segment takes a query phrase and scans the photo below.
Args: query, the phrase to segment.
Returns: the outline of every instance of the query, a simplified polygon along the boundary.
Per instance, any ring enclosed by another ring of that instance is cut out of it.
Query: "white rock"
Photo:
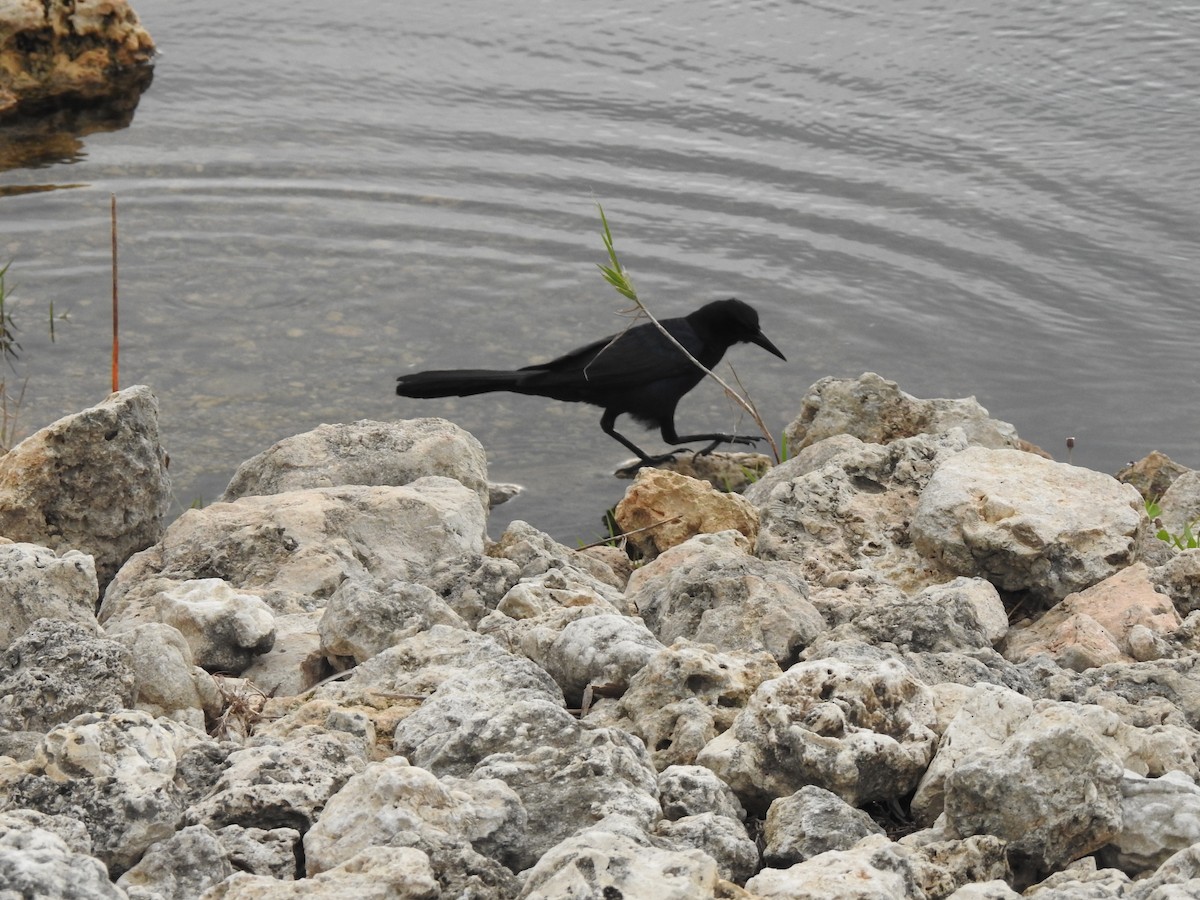
[[[94,561],[90,555],[73,550],[66,550],[60,555],[44,547],[26,543],[0,544],[0,651],[4,650],[36,620],[46,618],[89,625],[95,624],[95,608],[98,597],[98,588]]]
[[[1135,549],[1145,521],[1142,499],[1135,489],[1101,473],[1051,461],[1016,450],[993,450],[974,447],[943,460],[922,492],[909,530],[916,548],[961,575],[986,577],[1004,591],[1025,590],[1046,601],[1053,602],[1093,585],[1135,561]]]

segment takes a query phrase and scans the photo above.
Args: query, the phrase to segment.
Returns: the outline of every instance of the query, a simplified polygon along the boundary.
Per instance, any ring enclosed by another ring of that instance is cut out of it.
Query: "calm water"
[[[108,196],[120,200],[123,383],[146,382],[158,392],[179,505],[217,497],[238,463],[279,439],[325,422],[444,414],[477,435],[488,449],[493,479],[527,484],[527,494],[492,514],[492,534],[519,516],[571,543],[599,535],[598,516],[624,489],[609,473],[628,454],[598,431],[599,409],[503,395],[447,401],[410,401],[393,396],[395,374],[415,368],[529,364],[621,327],[621,302],[594,270],[603,258],[595,202],[602,201],[640,293],[660,315],[681,314],[710,299],[736,295],[756,305],[787,364],[749,345],[732,351],[739,375],[777,431],[797,413],[805,389],[819,377],[876,371],[920,397],[975,395],[994,414],[1061,457],[1065,437],[1077,437],[1074,462],[1110,471],[1156,447],[1197,468],[1200,236],[1200,5],[1170,2],[799,2],[586,4],[562,0],[385,5],[358,0],[272,4],[136,0],[135,6],[163,53],[129,128],[33,144],[0,129],[0,159],[25,163],[0,173],[0,262],[12,259],[27,388],[22,421],[32,429],[108,393]],[[716,389],[699,389],[681,405],[680,430],[729,428],[737,417]],[[51,345],[44,321],[49,301],[70,316]],[[658,438],[629,427],[652,450]]]

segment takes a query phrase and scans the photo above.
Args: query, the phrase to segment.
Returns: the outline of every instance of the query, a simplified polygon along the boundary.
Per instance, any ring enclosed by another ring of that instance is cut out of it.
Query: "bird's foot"
[[[662,463],[672,461],[680,454],[686,451],[686,448],[677,448],[666,453],[653,456],[645,456],[628,466],[618,469],[615,474],[619,477],[632,477],[640,469],[646,467],[655,467]]]
[[[711,454],[720,444],[751,445],[766,439],[761,435],[742,435],[732,434],[730,435],[723,435],[695,453],[694,456],[706,456]]]

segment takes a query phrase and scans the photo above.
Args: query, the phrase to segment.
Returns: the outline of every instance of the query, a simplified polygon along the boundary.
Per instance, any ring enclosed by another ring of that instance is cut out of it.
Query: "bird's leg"
[[[702,441],[711,441],[708,445],[698,451],[696,455],[708,455],[718,446],[723,443],[750,445],[765,439],[762,435],[744,435],[724,433],[714,433],[691,435],[678,435],[675,430],[673,421],[667,420],[661,427],[662,437],[666,443],[676,445]]]
[[[677,449],[658,456],[650,456],[643,451],[627,438],[615,430],[615,423],[618,413],[612,410],[605,410],[600,423],[603,432],[615,439],[639,457],[639,462],[620,471],[621,474],[629,474],[644,466],[654,466],[660,463],[673,459],[675,455],[681,451]]]

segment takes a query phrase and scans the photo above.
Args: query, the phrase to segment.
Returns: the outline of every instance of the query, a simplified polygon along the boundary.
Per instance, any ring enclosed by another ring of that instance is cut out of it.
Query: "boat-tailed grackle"
[[[512,371],[475,369],[426,371],[398,377],[397,395],[416,398],[431,398],[505,391],[597,405],[604,410],[600,423],[603,431],[637,454],[642,464],[652,465],[672,457],[677,451],[652,457],[614,429],[617,416],[627,414],[646,427],[660,429],[663,440],[672,446],[701,441],[711,442],[700,452],[707,453],[722,443],[751,444],[762,437],[724,433],[678,435],[673,421],[679,400],[702,380],[704,373],[689,360],[650,322],[586,345],[553,360]],[[733,298],[708,303],[685,317],[662,320],[661,325],[707,369],[714,369],[730,346],[743,342],[754,343],[782,359],[787,359],[761,331],[758,313],[747,303]]]

